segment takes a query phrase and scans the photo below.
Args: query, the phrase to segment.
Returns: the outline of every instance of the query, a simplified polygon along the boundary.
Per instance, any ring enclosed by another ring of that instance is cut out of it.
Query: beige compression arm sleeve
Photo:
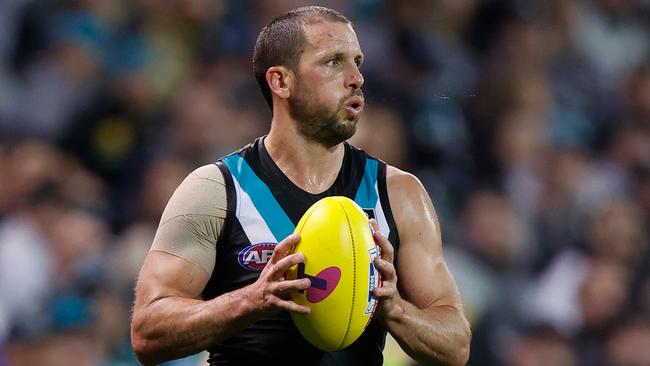
[[[226,196],[226,189],[223,176],[219,168],[212,163],[201,167],[189,174],[176,190],[170,199],[162,215],[151,249],[166,252],[182,258],[199,266],[211,274],[215,266],[216,246],[217,239],[222,229],[226,214],[227,203]]]

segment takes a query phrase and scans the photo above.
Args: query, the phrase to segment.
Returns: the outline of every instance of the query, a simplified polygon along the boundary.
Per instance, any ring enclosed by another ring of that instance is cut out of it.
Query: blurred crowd
[[[650,356],[650,0],[331,0],[318,3],[341,11],[353,21],[366,59],[363,68],[367,108],[352,143],[396,166],[415,173],[429,191],[442,224],[445,257],[459,287],[474,331],[469,365],[649,366]],[[129,315],[134,283],[168,197],[190,171],[240,147],[269,129],[270,116],[251,73],[250,56],[258,32],[272,17],[294,7],[312,4],[299,0],[1,0],[0,5],[0,365],[129,365],[138,363],[129,346]],[[386,364],[413,364],[389,349]]]

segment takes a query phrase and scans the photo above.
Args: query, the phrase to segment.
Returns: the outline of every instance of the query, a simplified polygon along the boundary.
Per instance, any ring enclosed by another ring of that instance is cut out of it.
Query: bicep
[[[424,308],[432,304],[441,305],[456,305],[460,303],[460,297],[454,281],[443,258],[440,226],[434,208],[426,191],[419,181],[414,176],[398,171],[389,176],[388,185],[389,197],[400,237],[400,246],[397,255],[397,264],[398,286],[401,296],[419,308]]]
[[[210,274],[199,266],[192,263],[184,259],[162,251],[153,250],[148,253],[140,273],[136,287],[136,310],[149,305],[160,299],[167,297],[178,297],[195,299],[199,299],[203,290],[207,284],[210,278]]]
[[[429,252],[425,250],[420,250],[417,245],[410,245],[408,246],[402,246],[398,255],[399,260],[397,269],[398,273],[398,284],[399,290],[404,298],[415,305],[419,308],[424,308],[430,305],[458,305],[461,301],[454,281],[449,271],[445,262],[441,256],[434,256]]]

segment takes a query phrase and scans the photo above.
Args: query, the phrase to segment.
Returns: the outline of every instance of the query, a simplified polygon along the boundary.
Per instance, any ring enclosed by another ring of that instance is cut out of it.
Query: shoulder
[[[420,199],[425,197],[428,198],[428,195],[420,180],[413,174],[390,165],[386,165],[386,176],[387,188],[389,196],[395,196],[399,195],[401,197],[411,199]]]
[[[152,251],[165,252],[174,256],[179,257],[200,267],[208,273],[212,273],[215,263],[216,244],[223,227],[227,212],[226,189],[223,176],[219,168],[214,164],[209,164],[198,168],[191,172],[180,184],[168,202],[163,212],[160,223],[152,244]]]
[[[224,182],[223,174],[216,164],[207,164],[197,168],[189,174],[188,178],[190,177],[200,179],[205,179],[214,181],[215,184],[223,184]]]
[[[437,236],[439,232],[439,224],[433,204],[425,188],[419,179],[414,175],[392,166],[387,166],[386,178],[387,182],[387,189],[390,203],[400,235],[406,239],[409,234],[414,231],[419,234],[422,229],[431,230],[432,235]]]
[[[181,192],[192,192],[193,195],[204,196],[211,196],[222,191],[225,187],[225,181],[224,176],[220,168],[215,164],[207,164],[197,168],[188,175],[179,186],[174,194]]]
[[[224,177],[218,166],[214,164],[207,164],[196,169],[190,173],[179,185],[172,196],[163,214],[162,221],[171,217],[181,215],[194,214],[216,216],[223,216],[219,211],[225,211],[226,197],[226,189]]]

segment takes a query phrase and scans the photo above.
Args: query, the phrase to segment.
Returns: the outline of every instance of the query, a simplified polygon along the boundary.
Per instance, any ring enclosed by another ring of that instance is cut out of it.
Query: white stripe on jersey
[[[236,216],[248,239],[251,244],[266,243],[277,243],[277,240],[260,214],[254,205],[249,195],[241,187],[235,176],[231,174],[235,186],[237,199]]]
[[[381,233],[382,233],[387,239],[390,233],[390,228],[387,222],[381,203],[381,196],[379,193],[378,184],[376,180],[374,187],[376,193],[378,198],[374,209],[376,217],[375,218],[379,227]]]

